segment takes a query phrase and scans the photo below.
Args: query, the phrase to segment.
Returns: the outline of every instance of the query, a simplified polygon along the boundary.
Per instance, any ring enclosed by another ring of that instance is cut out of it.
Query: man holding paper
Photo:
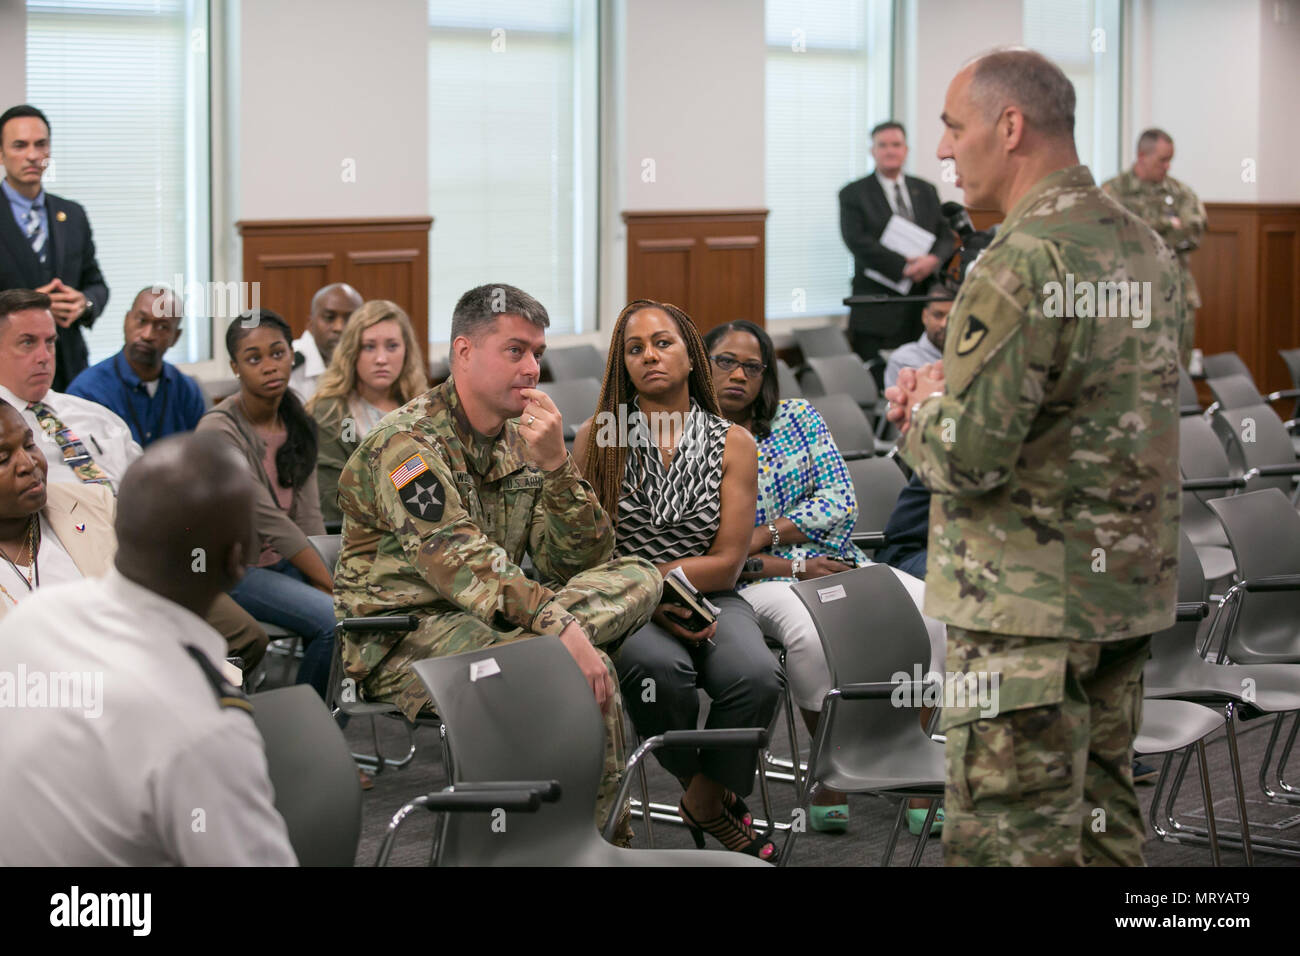
[[[842,238],[854,257],[853,295],[924,295],[930,280],[952,256],[957,242],[941,211],[937,190],[930,182],[902,174],[908,151],[904,126],[892,121],[879,124],[871,132],[874,173],[846,185],[839,194]],[[921,302],[854,306],[850,314],[850,335],[854,349],[866,362],[875,359],[880,349],[890,349],[916,339],[921,334]]]

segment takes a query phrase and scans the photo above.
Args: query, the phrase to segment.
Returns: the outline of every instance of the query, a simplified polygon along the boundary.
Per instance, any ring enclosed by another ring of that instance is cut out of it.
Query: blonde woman
[[[315,394],[306,406],[318,425],[317,477],[322,517],[328,523],[342,520],[337,500],[337,483],[343,466],[368,432],[385,416],[427,390],[428,382],[424,361],[409,318],[403,309],[387,299],[364,302],[351,316]]]

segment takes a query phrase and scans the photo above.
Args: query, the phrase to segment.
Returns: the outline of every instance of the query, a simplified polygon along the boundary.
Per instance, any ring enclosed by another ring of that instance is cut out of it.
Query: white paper
[[[879,240],[883,246],[909,259],[928,253],[935,242],[935,235],[902,216],[893,214],[888,222]],[[903,295],[908,294],[912,287],[912,280],[905,277],[896,281],[869,267],[865,272],[866,277]]]
[[[720,615],[721,609],[708,600],[689,580],[680,567],[680,565],[669,572],[669,577],[674,577],[687,586],[690,592],[697,597],[701,604],[707,608],[715,616]]]

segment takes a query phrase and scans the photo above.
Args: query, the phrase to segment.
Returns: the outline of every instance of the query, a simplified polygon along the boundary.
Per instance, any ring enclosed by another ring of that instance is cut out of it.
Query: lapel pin
[[[81,522],[74,525],[75,530],[79,533],[84,533],[86,526],[85,522]]]
[[[55,217],[58,222],[65,222],[67,219],[67,213],[61,210],[56,213],[56,217]]]

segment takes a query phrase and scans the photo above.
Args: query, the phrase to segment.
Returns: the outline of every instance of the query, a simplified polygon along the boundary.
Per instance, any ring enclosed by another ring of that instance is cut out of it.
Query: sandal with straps
[[[723,790],[722,801],[724,808],[737,817],[744,827],[752,826],[753,816],[744,799],[734,792],[728,789]],[[690,778],[679,778],[679,782],[684,790],[688,789],[691,782]]]
[[[770,863],[777,863],[777,850],[774,843],[765,836],[755,835],[753,829],[741,823],[724,804],[719,815],[707,821],[697,821],[681,802],[679,806],[679,813],[686,824],[698,849],[705,849],[704,832],[710,833],[728,850],[747,854]]]

